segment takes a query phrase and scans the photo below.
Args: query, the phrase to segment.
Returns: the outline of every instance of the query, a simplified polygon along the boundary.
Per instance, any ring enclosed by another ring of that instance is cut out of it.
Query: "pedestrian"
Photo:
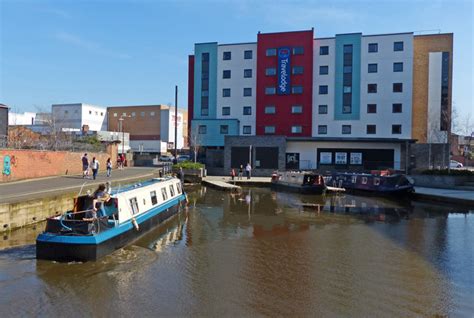
[[[122,168],[123,170],[126,164],[126,158],[124,154],[122,152],[121,157]]]
[[[89,163],[87,155],[87,153],[85,153],[82,158],[82,164],[83,178],[87,178],[88,177]]]
[[[117,166],[120,171],[122,168],[121,160],[121,156],[120,153],[117,157]]]
[[[93,179],[95,180],[99,169],[99,165],[100,165],[98,161],[94,156],[91,163],[91,166],[93,174]]]
[[[111,158],[108,158],[106,164],[107,173],[107,177],[110,177],[111,175],[112,167]]]
[[[243,172],[243,165],[240,165],[238,176],[238,180],[242,180]]]
[[[178,173],[178,177],[180,180],[182,185],[184,185],[184,172],[182,168],[183,167],[180,167]]]
[[[231,180],[234,181],[235,175],[235,170],[233,167],[231,170]]]
[[[247,179],[250,179],[251,177],[251,168],[252,170],[250,163],[247,163],[246,169],[246,173]]]

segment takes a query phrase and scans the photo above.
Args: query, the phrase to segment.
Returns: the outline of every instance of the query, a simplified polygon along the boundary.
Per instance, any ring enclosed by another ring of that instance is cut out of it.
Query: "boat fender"
[[[135,218],[132,218],[131,221],[136,230],[139,231],[139,226]]]

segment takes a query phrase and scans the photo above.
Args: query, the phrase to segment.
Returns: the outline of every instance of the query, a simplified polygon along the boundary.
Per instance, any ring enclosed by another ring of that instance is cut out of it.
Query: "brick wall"
[[[84,154],[77,152],[55,151],[21,150],[11,149],[2,149],[0,152],[0,165],[2,173],[0,182],[7,182],[25,179],[37,178],[50,176],[63,175],[73,175],[82,173],[82,165],[81,158]],[[103,153],[87,153],[90,161],[94,156],[99,160],[100,166],[99,171],[105,171],[106,167],[106,162],[109,157],[115,167],[117,160],[117,145],[107,145],[107,152]],[[4,160],[5,156],[9,156],[11,161],[11,167],[9,176],[5,174]]]

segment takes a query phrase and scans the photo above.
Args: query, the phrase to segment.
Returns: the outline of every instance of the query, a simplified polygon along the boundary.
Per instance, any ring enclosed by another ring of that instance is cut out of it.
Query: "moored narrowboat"
[[[414,192],[414,188],[413,185],[405,175],[401,174],[393,174],[383,171],[372,171],[372,173],[361,173],[335,172],[328,176],[325,176],[325,183],[336,187],[344,188],[349,191],[357,191],[370,192],[374,194],[405,194]]]
[[[94,208],[94,204],[99,204],[93,196],[87,195],[76,197],[73,209],[63,214],[48,218],[45,231],[38,236],[36,242],[36,255],[38,259],[61,261],[85,261],[96,260],[112,252],[125,246],[177,213],[182,203],[187,199],[179,179],[168,177],[166,178],[157,178],[112,191],[109,195],[104,195],[103,205],[98,209]]]
[[[306,194],[321,194],[325,193],[326,189],[324,178],[320,175],[312,172],[304,171],[289,171],[287,172],[276,172],[272,174],[271,185],[273,189],[286,191],[295,192]]]

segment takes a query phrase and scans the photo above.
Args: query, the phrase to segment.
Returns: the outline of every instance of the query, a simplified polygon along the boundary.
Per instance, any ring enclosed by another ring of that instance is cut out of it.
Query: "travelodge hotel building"
[[[406,170],[410,162],[410,145],[414,143],[445,143],[450,123],[451,105],[452,59],[453,34],[416,35],[409,33],[366,35],[359,33],[341,34],[328,38],[315,38],[313,30],[304,31],[273,33],[258,33],[256,42],[231,44],[205,43],[195,44],[194,55],[189,56],[189,88],[188,96],[191,142],[199,145],[205,151],[208,168],[231,169],[251,161],[256,173],[266,174],[274,169],[330,169],[363,170],[389,168]]]

